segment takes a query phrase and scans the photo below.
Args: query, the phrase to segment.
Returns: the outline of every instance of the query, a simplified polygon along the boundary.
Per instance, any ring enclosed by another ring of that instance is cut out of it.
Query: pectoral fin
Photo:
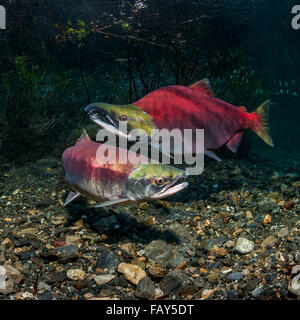
[[[210,157],[216,160],[221,162],[222,160],[215,154],[216,153],[212,151],[208,151],[208,150],[204,152],[205,155]]]
[[[241,142],[243,134],[242,130],[241,132],[236,133],[227,143],[226,145],[229,149],[230,150],[235,153],[236,153]]]
[[[125,199],[119,199],[107,201],[100,204],[94,207],[94,208],[98,208],[108,206],[117,204],[129,201],[129,199],[127,198],[123,198]]]
[[[80,193],[77,193],[70,191],[65,201],[64,206],[65,206],[75,199],[79,196],[80,196]]]

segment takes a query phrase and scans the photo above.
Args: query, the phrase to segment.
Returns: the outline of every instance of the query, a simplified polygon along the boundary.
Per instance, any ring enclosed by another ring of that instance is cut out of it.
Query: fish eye
[[[121,115],[120,118],[121,121],[127,121],[127,116],[125,115]]]
[[[158,185],[162,185],[164,182],[164,178],[163,177],[160,177],[156,178],[156,184]]]

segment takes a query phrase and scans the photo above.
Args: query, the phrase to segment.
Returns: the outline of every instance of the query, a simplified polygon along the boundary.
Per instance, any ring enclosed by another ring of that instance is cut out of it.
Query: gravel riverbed
[[[19,167],[9,164],[2,165],[0,171],[0,282],[0,299],[35,299],[39,300],[86,299],[102,300],[107,299],[189,299],[300,299],[300,237],[300,213],[299,194],[300,188],[299,161],[282,160],[280,163],[266,159],[226,159],[221,162],[207,161],[203,174],[189,178],[189,187],[171,198],[160,201],[109,207],[104,209],[93,209],[94,202],[80,198],[64,208],[63,203],[69,189],[64,184],[60,158],[48,157]]]

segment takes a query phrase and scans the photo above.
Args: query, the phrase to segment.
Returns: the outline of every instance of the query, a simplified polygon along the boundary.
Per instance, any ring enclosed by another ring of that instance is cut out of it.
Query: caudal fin
[[[269,122],[269,116],[270,100],[263,102],[255,111],[256,114],[259,115],[260,119],[260,124],[257,129],[254,130],[256,133],[264,142],[273,147],[274,146],[272,138],[270,133]]]

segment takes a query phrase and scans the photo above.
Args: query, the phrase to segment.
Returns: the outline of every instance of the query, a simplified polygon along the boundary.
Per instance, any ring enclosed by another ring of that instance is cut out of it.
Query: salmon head
[[[129,199],[137,201],[143,199],[147,200],[154,199],[162,199],[171,196],[187,187],[188,183],[184,181],[187,177],[187,175],[184,171],[177,168],[166,165],[160,164],[140,164],[136,169],[131,172],[128,178],[127,190],[127,195]]]
[[[151,130],[157,128],[151,116],[136,106],[132,104],[128,105],[118,105],[102,103],[94,103],[87,106],[85,110],[89,115],[91,120],[104,129],[111,133],[124,137],[130,141],[135,141],[136,137],[131,135],[129,131],[135,130],[135,135],[146,136],[151,136]],[[126,122],[127,128],[127,132],[120,131],[120,126]]]

